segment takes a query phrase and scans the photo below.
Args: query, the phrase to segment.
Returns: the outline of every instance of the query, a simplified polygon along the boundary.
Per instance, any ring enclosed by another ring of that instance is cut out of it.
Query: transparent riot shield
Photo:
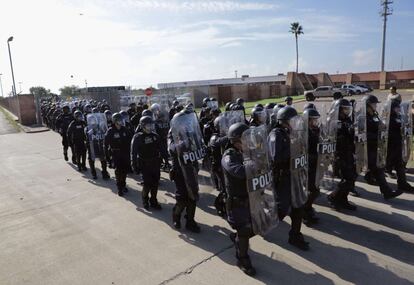
[[[302,207],[307,200],[308,196],[307,182],[308,178],[308,127],[303,117],[298,115],[290,119],[289,123],[291,127],[290,140],[290,159],[291,181],[291,187],[292,207],[297,208]]]
[[[391,110],[391,100],[387,100],[378,106],[378,114],[380,121],[378,132],[378,136],[377,157],[377,168],[384,168],[386,165],[387,152],[388,142],[389,127]]]
[[[263,236],[278,225],[278,221],[277,209],[275,201],[274,192],[272,189],[272,173],[270,163],[270,159],[268,151],[267,136],[267,131],[264,125],[257,127],[252,127],[245,131],[242,136],[243,153],[249,199],[250,210],[253,230],[255,233]]]
[[[354,112],[354,121],[355,143],[355,159],[356,173],[359,174],[367,170],[368,163],[367,148],[367,136],[366,113],[366,101],[363,99],[355,103]]]
[[[94,161],[97,157],[101,159],[104,157],[103,146],[104,138],[106,133],[108,129],[105,114],[101,113],[93,113],[87,115],[87,133],[89,145],[90,154],[90,158]]]
[[[334,166],[336,147],[336,143],[337,133],[339,121],[339,106],[334,104],[330,106],[323,105],[321,109],[320,115],[319,142],[317,146],[317,163],[315,185],[317,188],[322,187],[327,190],[332,190],[334,187]]]
[[[411,153],[412,135],[413,124],[412,119],[412,101],[401,102],[401,125],[402,131],[401,129],[402,135],[402,158],[405,164],[406,163],[407,163],[410,158]]]
[[[186,113],[182,112],[173,117],[171,121],[171,131],[176,149],[180,166],[184,176],[189,196],[193,200],[198,200],[199,196],[198,195],[199,188],[198,181],[198,160],[203,159],[206,154],[206,150],[198,121],[195,112]]]
[[[209,102],[208,100],[207,106],[211,108],[211,110],[217,110],[219,108],[218,101],[214,100],[210,100]]]
[[[220,122],[219,126],[220,130],[220,135],[222,136],[226,136],[228,132],[229,127],[234,124],[237,123],[241,122],[243,123],[245,121],[244,114],[243,110],[238,110],[236,111],[227,111],[223,113],[220,114]]]

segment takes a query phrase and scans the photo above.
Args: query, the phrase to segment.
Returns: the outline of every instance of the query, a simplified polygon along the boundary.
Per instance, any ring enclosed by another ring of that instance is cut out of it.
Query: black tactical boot
[[[364,178],[369,185],[379,186],[378,185],[378,184],[375,179],[374,179],[370,173],[367,173],[364,177]]]
[[[128,193],[129,191],[127,187],[125,185],[123,188],[123,193]]]
[[[340,206],[345,209],[348,210],[354,211],[358,209],[357,208],[354,204],[349,203],[348,199],[346,198],[348,197],[343,197],[345,198],[341,201]]]
[[[249,276],[253,276],[256,275],[256,271],[254,267],[252,265],[249,257],[248,256],[246,257],[238,258],[237,265],[243,272]]]
[[[68,156],[67,152],[64,152],[64,157],[65,161],[68,161]]]
[[[176,229],[180,229],[181,227],[181,215],[179,215],[175,214],[175,206],[174,206],[172,215],[173,225]]]
[[[398,185],[398,189],[401,191],[399,192],[403,191],[409,193],[414,193],[414,187],[412,187],[409,183],[405,182],[400,185]]]
[[[198,224],[193,220],[189,220],[187,219],[186,225],[186,229],[192,232],[196,233],[200,233],[201,230]]]
[[[147,210],[149,210],[149,205],[150,207],[149,203],[148,198],[147,199],[143,199],[143,207]]]
[[[289,244],[290,244],[300,249],[305,251],[309,250],[309,243],[305,241],[303,235],[300,233],[289,233],[289,241],[288,239]]]
[[[124,192],[122,188],[120,187],[118,187],[118,196],[122,197],[123,195],[124,197]]]
[[[73,154],[72,157],[72,162],[73,164],[77,164],[77,161],[75,156]]]
[[[338,194],[340,193],[333,194],[336,192],[333,192],[333,193],[327,196],[329,204],[336,210],[340,210],[341,208],[340,202],[338,198]]]
[[[304,224],[308,226],[309,227],[313,225],[318,223],[320,218],[316,217],[315,212],[313,208],[309,208],[311,209],[304,209],[304,217],[303,215]]]
[[[361,196],[359,192],[356,192],[358,191],[354,188],[352,188],[349,193],[353,196],[356,197],[360,197]]]
[[[151,208],[154,208],[156,210],[161,210],[162,208],[161,206],[155,198],[154,200],[152,199],[151,198],[150,203]]]
[[[109,179],[110,177],[109,173],[105,170],[103,170],[102,173],[102,178],[105,180]]]

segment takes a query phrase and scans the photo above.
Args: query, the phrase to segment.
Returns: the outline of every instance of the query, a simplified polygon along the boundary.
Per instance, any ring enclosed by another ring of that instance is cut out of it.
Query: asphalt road
[[[363,196],[359,198],[351,197],[351,201],[359,207],[357,212],[337,212],[328,207],[324,189],[315,207],[321,220],[320,224],[314,228],[303,227],[303,232],[311,247],[311,251],[303,252],[290,246],[287,242],[290,219],[280,222],[279,226],[265,238],[257,236],[251,240],[251,258],[258,272],[254,279],[245,275],[235,266],[235,250],[227,236],[231,230],[225,221],[215,214],[213,204],[216,193],[211,187],[207,172],[200,172],[201,198],[195,217],[202,227],[202,234],[192,234],[185,230],[177,231],[171,228],[171,210],[174,204],[174,186],[163,172],[158,198],[164,209],[159,212],[145,211],[141,204],[141,188],[134,174],[127,181],[130,192],[123,198],[117,196],[112,169],[110,181],[92,180],[89,172],[79,173],[73,165],[63,160],[59,134],[52,132],[32,134],[19,133],[0,136],[0,284],[186,284],[404,284],[414,284],[414,194],[404,194],[393,201],[384,201],[377,188],[358,181],[357,187]],[[414,176],[409,174],[409,180],[414,183]],[[396,180],[389,182],[396,188]]]

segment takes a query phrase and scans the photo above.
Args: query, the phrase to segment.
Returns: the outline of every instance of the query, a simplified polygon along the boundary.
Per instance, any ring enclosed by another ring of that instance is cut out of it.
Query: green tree
[[[35,86],[37,87],[31,87],[29,90],[30,94],[34,95],[36,97],[46,97],[51,95],[51,94],[50,90],[45,88],[46,87],[39,86]]]
[[[78,91],[79,87],[74,85],[70,85],[72,86],[65,86],[59,89],[60,93],[60,96],[65,97],[71,97],[76,95]]]
[[[298,62],[299,58],[298,47],[298,37],[300,34],[304,34],[302,26],[298,23],[300,22],[293,22],[295,23],[291,23],[290,32],[291,33],[295,35],[296,45],[296,74],[298,71]]]

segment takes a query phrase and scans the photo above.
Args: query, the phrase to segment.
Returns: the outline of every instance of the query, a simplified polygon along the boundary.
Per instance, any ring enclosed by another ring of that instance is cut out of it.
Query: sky
[[[0,74],[5,95],[11,91],[12,84],[7,42],[9,36],[15,37],[10,44],[12,54],[17,92],[27,93],[31,86],[43,86],[56,92],[65,85],[94,86],[127,85],[136,88],[144,88],[159,83],[234,77],[237,69],[238,76],[245,75],[256,76],[277,74],[295,70],[295,37],[289,33],[290,23],[298,21],[303,27],[304,33],[299,39],[299,71],[311,73],[324,72],[334,73],[376,71],[380,69],[382,20],[379,15],[380,0],[215,0],[35,0],[0,0]],[[414,69],[414,0],[393,0],[393,13],[388,22],[386,57],[386,70]]]

